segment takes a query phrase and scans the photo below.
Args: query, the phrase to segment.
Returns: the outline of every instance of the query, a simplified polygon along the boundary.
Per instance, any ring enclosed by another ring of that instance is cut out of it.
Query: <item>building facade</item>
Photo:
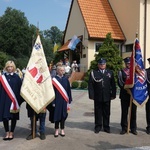
[[[130,49],[127,48],[133,47],[132,46],[137,33],[141,48],[144,61],[145,67],[148,67],[147,57],[148,59],[150,56],[150,34],[150,0],[109,0],[110,3],[113,10],[122,29],[124,33],[126,38],[126,43],[125,41],[124,46],[122,51],[122,55],[123,57],[130,56]]]
[[[148,42],[150,39],[150,35],[148,34],[150,29],[150,0],[109,0],[72,0],[68,17],[65,30],[64,39],[64,45],[57,51],[62,52],[69,58],[70,62],[77,58],[80,65],[80,71],[86,72],[90,66],[90,62],[95,58],[94,56],[97,52],[97,48],[102,44],[106,36],[106,34],[110,32],[121,53],[120,53],[123,58],[130,55],[133,47],[134,39],[138,36],[141,47],[142,53],[144,59],[145,67],[149,67],[146,59],[150,57],[150,43]],[[69,42],[74,35],[76,35],[81,38],[81,43],[77,47],[75,51],[70,50],[67,46],[68,46]],[[75,58],[74,55],[79,55]]]

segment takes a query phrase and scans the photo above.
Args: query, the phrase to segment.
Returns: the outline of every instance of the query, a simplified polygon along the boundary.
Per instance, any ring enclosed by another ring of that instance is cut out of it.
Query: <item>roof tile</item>
[[[82,14],[90,37],[93,38],[105,38],[107,33],[110,32],[111,32],[112,38],[116,39],[117,40],[125,40],[125,37],[115,16],[108,1],[109,0],[77,0]]]

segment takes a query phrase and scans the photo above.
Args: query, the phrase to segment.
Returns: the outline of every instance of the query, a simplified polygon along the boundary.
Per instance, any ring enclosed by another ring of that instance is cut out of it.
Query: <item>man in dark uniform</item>
[[[147,82],[148,90],[149,98],[146,104],[146,119],[147,123],[146,132],[148,134],[150,134],[150,67],[146,69],[147,75]],[[148,60],[150,66],[150,58],[146,59]]]
[[[110,133],[110,125],[109,127],[110,119],[110,112],[111,100],[116,98],[116,86],[113,72],[110,70],[106,69],[106,60],[102,58],[101,58],[99,62],[98,63],[98,69],[96,70],[91,71],[89,79],[88,86],[89,98],[94,100],[94,106],[95,124],[95,133],[99,133],[103,126],[104,131],[108,133]]]
[[[130,96],[124,88],[126,78],[129,76],[130,61],[130,57],[126,57],[124,60],[125,66],[125,68],[120,71],[119,70],[118,79],[118,85],[120,88],[120,94],[119,98],[121,99],[121,123],[122,131],[119,133],[123,135],[124,134],[127,132],[128,120],[127,122],[128,116],[128,112],[130,104]],[[134,133],[132,134],[137,135],[137,130],[136,132],[137,127],[136,122],[136,114],[137,106],[133,103],[132,102],[131,118],[130,125],[131,133]]]

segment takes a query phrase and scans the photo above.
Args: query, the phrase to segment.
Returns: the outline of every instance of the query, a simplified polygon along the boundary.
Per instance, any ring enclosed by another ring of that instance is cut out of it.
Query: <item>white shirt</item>
[[[69,73],[71,68],[70,66],[65,66],[65,73]]]

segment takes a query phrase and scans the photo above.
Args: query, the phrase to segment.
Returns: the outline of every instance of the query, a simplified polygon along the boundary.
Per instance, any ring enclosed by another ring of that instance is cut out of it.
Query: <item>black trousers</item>
[[[150,130],[150,98],[149,98],[146,104],[146,108],[145,106],[146,110],[146,119],[147,125],[146,129],[149,130]]]
[[[65,119],[64,119],[60,121],[56,121],[55,124],[55,129],[59,129],[59,125],[60,123],[60,128],[63,129],[64,129],[65,125]]]
[[[11,127],[9,131],[9,120],[5,120],[7,121],[3,121],[3,125],[4,125],[5,132],[10,132],[8,131],[13,132],[14,132],[16,125],[17,120],[11,120]]]
[[[121,99],[121,124],[122,130],[127,130],[128,122],[128,117],[129,111],[128,113],[130,104],[130,99]],[[130,119],[131,117],[130,122],[130,129],[132,130],[136,130],[137,128],[136,120],[136,116],[137,106],[133,103],[132,102],[131,114]]]
[[[109,130],[110,129],[109,125],[110,121],[110,111],[111,101],[104,102],[94,101],[94,106],[95,122],[95,129],[97,128],[101,129],[103,125],[103,129]]]

